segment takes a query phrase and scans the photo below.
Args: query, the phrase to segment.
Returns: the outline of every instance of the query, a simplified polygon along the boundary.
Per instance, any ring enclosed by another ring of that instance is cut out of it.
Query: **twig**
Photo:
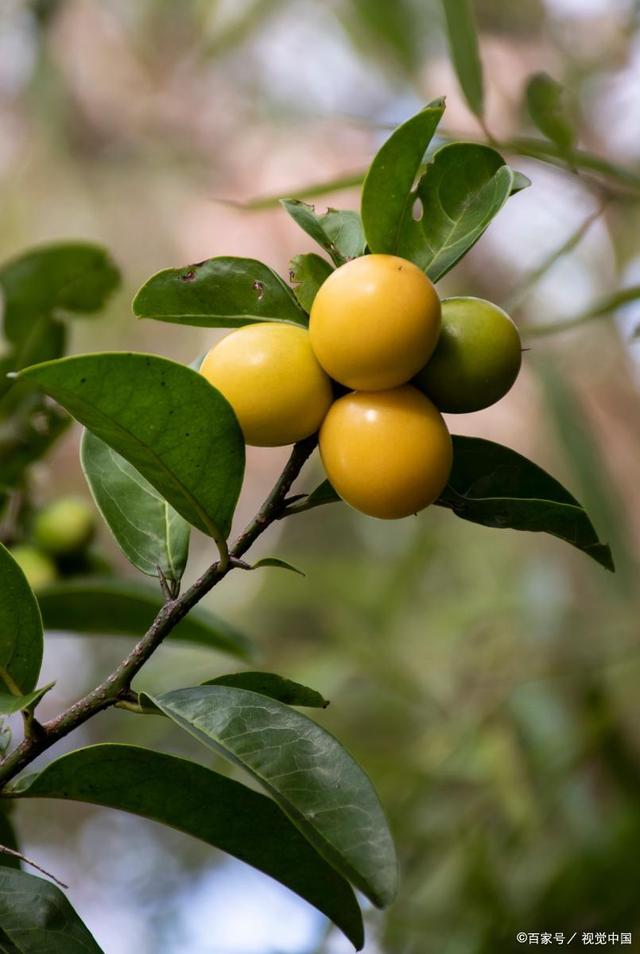
[[[60,739],[101,711],[121,703],[132,705],[127,694],[133,679],[166,637],[194,606],[234,568],[234,563],[227,559],[213,563],[198,580],[177,599],[167,601],[160,610],[144,636],[105,680],[57,717],[42,725],[40,735],[28,737],[0,762],[0,787],[4,786],[39,755]],[[316,445],[318,439],[314,436],[296,444],[281,475],[259,511],[236,540],[228,556],[237,562],[264,531],[277,520],[291,487]]]
[[[68,889],[69,886],[60,880],[50,872],[42,867],[34,861],[30,859],[20,852],[3,845],[0,845],[0,853],[5,854],[20,860],[39,871],[57,884],[60,888]]]

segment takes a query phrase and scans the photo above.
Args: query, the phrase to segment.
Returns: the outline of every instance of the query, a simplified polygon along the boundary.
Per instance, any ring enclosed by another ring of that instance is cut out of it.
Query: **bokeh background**
[[[316,718],[337,734],[373,777],[387,810],[401,857],[402,887],[397,903],[383,916],[369,910],[366,954],[496,954],[517,948],[515,932],[633,931],[640,950],[640,653],[637,572],[640,514],[639,346],[633,338],[640,307],[633,303],[562,332],[546,327],[582,314],[601,298],[640,282],[639,189],[628,182],[581,175],[510,152],[511,161],[534,185],[510,201],[475,249],[442,283],[442,293],[482,295],[508,307],[526,332],[525,370],[509,397],[485,413],[449,419],[454,432],[481,435],[511,445],[559,476],[588,509],[619,564],[615,577],[554,538],[474,527],[437,508],[395,524],[376,522],[337,505],[296,517],[272,530],[261,548],[303,567],[306,578],[273,570],[233,576],[210,597],[209,605],[255,637],[262,650],[261,666],[314,686],[332,701]],[[310,188],[318,206],[358,207],[358,189],[338,187],[361,173],[391,128],[435,97],[447,95],[446,132],[465,139],[484,135],[464,105],[449,59],[437,0],[3,0],[0,9],[0,259],[49,238],[87,238],[105,243],[123,269],[125,284],[102,317],[73,323],[73,351],[138,348],[191,362],[219,333],[134,320],[129,303],[137,287],[155,270],[223,253],[258,257],[287,276],[290,256],[311,249],[310,241],[273,202],[255,210],[242,207],[255,198],[306,193],[308,185],[335,181],[334,189]],[[25,852],[70,884],[70,899],[108,954],[338,954],[350,948],[313,910],[270,880],[183,836],[130,816],[74,805],[27,801],[14,815]],[[640,173],[640,12],[632,0],[476,0],[491,133],[503,143],[533,133],[522,95],[528,75],[545,69],[564,83],[583,147]],[[105,674],[123,653],[124,641],[55,636],[47,644],[45,676],[58,682],[41,706],[51,716]],[[131,740],[204,760],[209,757],[164,721],[110,710],[56,747],[58,752],[97,740]],[[234,662],[193,648],[165,646],[144,670],[137,688],[186,686],[234,668]],[[73,429],[34,476],[40,502],[67,492],[87,495],[77,460],[79,432]],[[252,451],[238,520],[253,511],[284,462],[281,450]],[[195,538],[188,576],[195,576],[211,559],[210,545]],[[123,574],[129,572],[104,532],[101,545]],[[579,242],[555,253],[584,224]]]

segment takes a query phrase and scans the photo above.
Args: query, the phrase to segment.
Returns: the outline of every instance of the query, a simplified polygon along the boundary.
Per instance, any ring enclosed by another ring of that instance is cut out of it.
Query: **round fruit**
[[[11,555],[23,572],[31,588],[35,591],[40,590],[56,581],[57,577],[57,570],[55,565],[48,555],[35,547],[27,544],[20,544],[11,549]]]
[[[200,372],[230,403],[237,417],[247,444],[258,446],[278,446],[294,443],[317,431],[333,399],[331,382],[314,356],[306,329],[275,321],[244,326],[225,337],[210,350],[201,365]]]
[[[371,516],[387,519],[394,519],[417,513],[438,498],[446,483],[452,466],[452,444],[450,435],[440,413],[429,400],[414,387],[406,385],[392,390],[373,392],[355,392],[342,397],[333,404],[326,417],[320,432],[320,451],[325,471],[336,492],[354,508]]]
[[[440,328],[440,302],[435,288],[423,272],[413,263],[392,255],[372,254],[355,259],[340,267],[327,278],[320,288],[312,305],[309,330],[312,346],[321,365],[332,378],[351,389],[369,391],[390,389],[408,382],[429,359],[436,345]]]
[[[95,531],[95,519],[93,511],[82,499],[71,497],[64,497],[48,504],[35,515],[33,527],[33,537],[36,544],[51,555],[60,556],[78,552],[85,548],[91,540]]]
[[[521,364],[521,341],[518,330],[509,316],[497,306],[487,301],[471,297],[445,299],[442,303],[442,325],[439,341],[434,353],[427,365],[417,376],[414,382],[443,411],[453,413],[471,412],[485,408],[496,402],[508,392],[517,378]]]

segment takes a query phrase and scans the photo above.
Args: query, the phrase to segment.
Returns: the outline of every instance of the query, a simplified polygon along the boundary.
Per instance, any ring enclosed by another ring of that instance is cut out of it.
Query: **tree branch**
[[[107,678],[99,685],[57,717],[41,725],[39,734],[25,737],[22,743],[0,762],[0,788],[57,741],[98,713],[128,699],[131,682],[165,638],[196,604],[234,568],[234,564],[253,544],[256,540],[281,514],[285,500],[293,483],[316,446],[318,439],[314,436],[296,444],[282,473],[257,514],[242,532],[228,552],[233,561],[215,562],[179,599],[168,599],[145,634]]]

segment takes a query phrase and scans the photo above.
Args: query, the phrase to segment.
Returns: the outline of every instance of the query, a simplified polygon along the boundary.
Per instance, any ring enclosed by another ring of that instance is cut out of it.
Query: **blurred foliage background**
[[[476,527],[437,509],[397,524],[378,523],[335,506],[292,518],[273,532],[263,548],[305,569],[306,579],[274,570],[234,576],[211,597],[211,606],[255,636],[262,649],[261,666],[315,686],[333,702],[318,718],[338,735],[374,778],[389,815],[401,856],[403,889],[388,915],[371,914],[367,954],[483,954],[516,949],[515,932],[634,931],[640,945],[640,655],[637,572],[640,513],[638,346],[633,337],[640,313],[633,289],[640,280],[638,221],[640,190],[640,7],[632,0],[476,0],[487,93],[486,126],[534,185],[510,202],[472,253],[443,282],[443,293],[485,296],[509,308],[526,333],[525,370],[511,395],[486,413],[449,419],[454,431],[497,439],[526,454],[561,478],[587,507],[619,564],[614,577],[555,539]],[[446,133],[471,140],[484,135],[460,94],[447,54],[441,7],[437,0],[136,0],[4,0],[0,9],[0,259],[55,237],[95,239],[107,245],[124,271],[125,285],[104,315],[74,324],[72,351],[139,348],[189,362],[215,340],[217,332],[134,321],[128,304],[134,291],[153,271],[222,253],[256,256],[286,275],[289,257],[312,246],[276,206],[250,211],[240,205],[257,197],[303,193],[310,183],[336,182],[317,204],[358,208],[358,190],[337,188],[363,170],[391,127],[437,96],[447,95]],[[108,954],[336,954],[349,949],[310,909],[264,878],[186,838],[134,818],[81,806],[24,804],[15,813],[25,852],[71,885],[70,898]],[[526,78],[542,69],[563,83],[582,147],[627,171],[577,173],[529,158],[521,139],[535,134],[525,106]],[[50,636],[43,680],[58,679],[42,707],[53,715],[106,672],[123,652],[123,640]],[[57,752],[96,740],[125,739],[203,757],[163,721],[111,710],[59,745]],[[229,661],[198,650],[166,646],[140,677],[139,688],[187,685],[229,670]],[[40,503],[66,492],[87,495],[77,460],[79,432],[72,429],[34,476]],[[238,521],[253,511],[282,465],[282,451],[252,450]],[[193,544],[190,576],[212,558],[206,540]],[[619,309],[598,305],[621,289],[632,289]],[[558,332],[555,326],[594,311],[594,318]],[[115,564],[120,560],[105,532],[100,546]]]

